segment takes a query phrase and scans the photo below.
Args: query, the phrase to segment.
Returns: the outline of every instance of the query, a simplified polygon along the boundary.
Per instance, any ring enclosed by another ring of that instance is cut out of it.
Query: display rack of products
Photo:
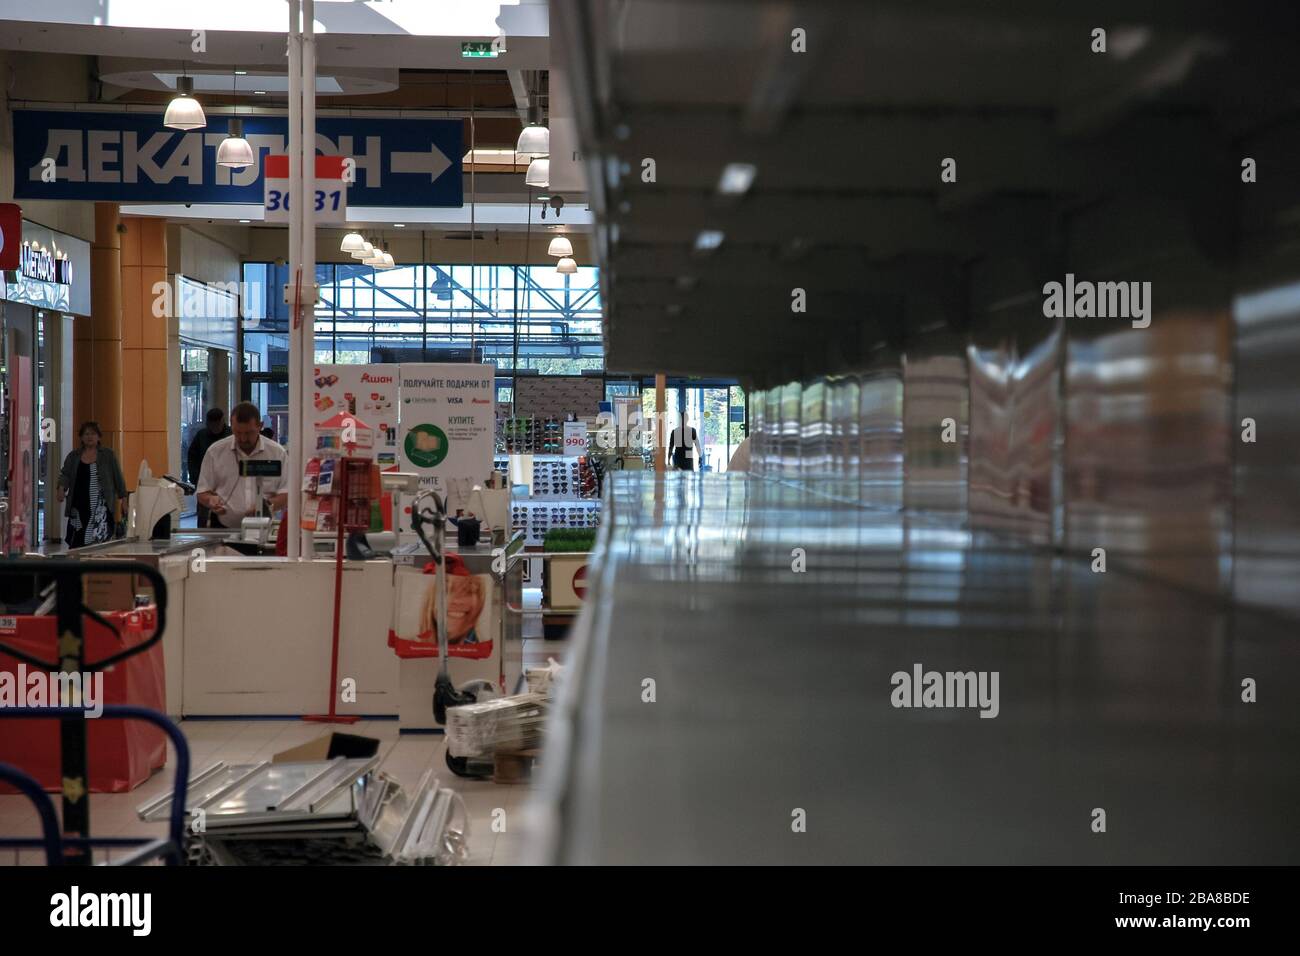
[[[342,414],[316,427],[316,451],[305,467],[301,489],[306,495],[301,520],[302,529],[320,532],[336,531],[341,527],[345,530],[380,530],[375,527],[379,509],[378,470],[371,457],[352,457],[355,451],[370,452],[374,443],[374,430],[352,417]]]
[[[591,462],[588,457],[537,456],[533,463],[533,481],[530,491],[530,499],[549,498],[599,498],[600,466]],[[497,456],[494,460],[494,469],[502,473],[508,473],[509,456]]]
[[[501,438],[497,448],[509,454],[560,454],[563,449],[563,421],[557,418],[537,418],[527,416],[502,419]]]
[[[589,454],[578,459],[579,469],[577,481],[579,498],[599,498],[603,487],[604,471],[604,460],[602,456]],[[589,440],[589,450],[591,444]]]
[[[526,545],[540,545],[547,531],[553,528],[593,528],[599,525],[600,501],[592,499],[546,500],[516,499],[512,504],[512,523],[514,531],[525,531]]]

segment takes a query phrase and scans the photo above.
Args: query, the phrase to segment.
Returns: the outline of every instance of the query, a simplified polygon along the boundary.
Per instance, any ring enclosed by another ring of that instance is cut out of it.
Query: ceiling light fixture
[[[549,129],[544,126],[528,126],[523,129],[518,139],[515,152],[520,157],[539,158],[549,156]]]
[[[373,245],[368,241],[363,240],[362,248],[351,253],[353,258],[364,261],[373,255]]]
[[[553,238],[549,245],[548,250],[548,255],[559,257],[570,257],[574,254],[570,240],[564,236],[558,236]]]
[[[217,165],[240,170],[255,163],[256,155],[243,133],[242,120],[235,116],[229,120],[227,138],[220,143],[216,158]],[[232,100],[237,94],[237,82],[235,74],[232,74]]]
[[[186,131],[206,127],[206,119],[201,105],[191,96],[194,86],[193,79],[186,75],[177,78],[176,83],[177,95],[171,100],[166,109],[164,119],[164,125],[177,130]]]
[[[526,173],[525,182],[527,186],[538,188],[549,188],[549,158],[538,158],[532,160]]]
[[[718,192],[723,195],[734,196],[742,195],[748,191],[756,175],[756,166],[748,163],[729,163],[724,167],[717,186]]]
[[[557,265],[556,272],[560,274],[573,274],[577,272],[577,265],[575,260],[570,257],[564,257],[559,260]]]
[[[363,237],[357,232],[350,232],[343,237],[340,246],[340,251],[346,253],[353,254],[360,251],[364,251],[365,241]]]
[[[229,121],[228,136],[219,144],[216,161],[218,165],[240,170],[255,163],[255,155],[250,144],[243,134],[242,120],[238,118],[233,118]]]
[[[694,249],[698,252],[707,252],[712,251],[718,248],[725,238],[725,234],[719,230],[702,230],[697,236],[694,242]]]

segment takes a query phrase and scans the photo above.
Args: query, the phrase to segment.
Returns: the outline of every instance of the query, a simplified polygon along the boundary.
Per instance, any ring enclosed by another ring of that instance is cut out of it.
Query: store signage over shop
[[[72,280],[72,268],[68,257],[25,241],[20,247],[18,271],[25,277],[36,281],[70,285]]]
[[[170,202],[263,204],[264,195],[262,162],[238,170],[216,165],[216,151],[226,136],[224,125],[214,114],[208,129],[183,132],[163,128],[161,114],[17,110],[13,112],[15,198],[45,200],[87,200],[150,203]],[[319,117],[317,121],[317,151],[354,160],[356,181],[348,185],[348,197],[354,205],[458,207],[463,204],[461,166],[463,148],[461,120]],[[241,116],[246,137],[257,153],[286,154],[288,118],[276,116]]]

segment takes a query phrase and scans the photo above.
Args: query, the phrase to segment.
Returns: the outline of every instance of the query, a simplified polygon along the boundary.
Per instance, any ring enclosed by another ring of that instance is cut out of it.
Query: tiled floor
[[[445,739],[440,735],[400,735],[396,720],[362,721],[347,728],[347,732],[380,739],[381,768],[406,787],[413,787],[430,761],[435,761],[442,781],[463,795],[470,818],[470,865],[509,865],[520,860],[523,838],[517,830],[518,813],[527,796],[528,785],[506,785],[456,778],[444,766]],[[197,770],[219,760],[235,763],[255,762],[316,738],[328,731],[321,725],[292,720],[204,721],[183,721],[181,726],[190,744],[192,765]],[[143,823],[137,818],[136,807],[171,788],[172,761],[136,790],[121,794],[96,794],[91,797],[91,831],[97,836],[162,836],[162,826]],[[36,815],[26,797],[0,794],[0,836],[35,836],[40,833]],[[564,642],[526,641],[525,665],[543,664],[548,656],[560,657]],[[0,850],[0,865],[39,864],[44,857],[37,851]],[[493,812],[503,809],[505,832],[493,832]]]

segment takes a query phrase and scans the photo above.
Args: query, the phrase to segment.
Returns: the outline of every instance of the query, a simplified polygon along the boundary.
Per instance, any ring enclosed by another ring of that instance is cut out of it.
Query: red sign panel
[[[22,220],[21,209],[17,204],[0,203],[0,271],[18,270],[19,266],[22,237]]]

